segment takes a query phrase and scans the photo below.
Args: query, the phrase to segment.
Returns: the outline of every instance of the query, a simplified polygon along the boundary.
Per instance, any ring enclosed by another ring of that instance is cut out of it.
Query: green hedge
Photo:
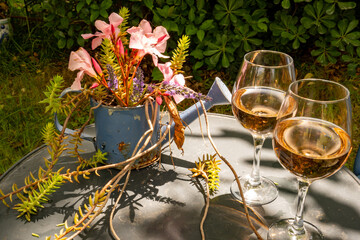
[[[162,25],[167,28],[171,36],[170,45],[174,47],[178,38],[184,34],[189,35],[191,39],[191,53],[193,70],[198,70],[205,66],[209,69],[227,69],[246,52],[256,49],[271,49],[288,52],[295,52],[301,50],[308,50],[321,65],[335,64],[341,62],[347,63],[349,73],[355,74],[356,68],[360,66],[360,51],[359,6],[354,1],[340,0],[143,0],[129,0],[120,2],[130,8],[132,14],[131,23],[136,25],[143,17],[150,21],[155,26]],[[41,1],[33,1],[28,11],[42,16],[47,30],[56,40],[58,48],[74,49],[85,44],[80,34],[95,31],[92,25],[97,18],[105,20],[112,11],[118,11],[120,4],[110,0],[55,0]]]

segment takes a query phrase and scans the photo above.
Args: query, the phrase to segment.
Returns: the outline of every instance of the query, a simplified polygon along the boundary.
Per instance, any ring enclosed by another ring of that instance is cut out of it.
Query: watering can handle
[[[69,93],[79,93],[82,91],[80,90],[72,90],[71,88],[67,88],[63,90],[59,97],[60,98],[61,98],[65,95]],[[62,131],[63,129],[63,125],[61,125],[59,121],[57,116],[57,112],[54,113],[54,118],[55,126],[58,131]],[[84,133],[82,133],[80,137],[84,139],[93,141],[93,139],[94,137]],[[69,134],[75,134],[73,133],[77,132],[71,129],[67,128],[65,130],[65,134],[71,135]]]

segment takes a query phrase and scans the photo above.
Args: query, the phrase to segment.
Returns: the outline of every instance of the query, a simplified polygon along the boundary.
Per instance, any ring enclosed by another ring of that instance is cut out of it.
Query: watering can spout
[[[216,105],[226,105],[231,103],[231,94],[226,85],[222,82],[220,78],[216,77],[214,82],[207,95],[210,100],[202,101],[206,111],[212,107]],[[201,105],[200,101],[179,114],[185,125],[188,125],[204,113],[203,109]],[[170,130],[172,137],[174,133],[174,128],[175,124],[173,123]],[[167,136],[162,143],[164,144],[169,141]],[[164,132],[167,126],[164,126],[160,131]]]

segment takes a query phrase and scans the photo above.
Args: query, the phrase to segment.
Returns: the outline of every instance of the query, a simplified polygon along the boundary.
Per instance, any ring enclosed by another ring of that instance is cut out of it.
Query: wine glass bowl
[[[258,50],[246,54],[233,87],[232,106],[232,110],[234,115],[244,128],[248,130],[252,135],[255,148],[253,166],[251,174],[239,178],[243,190],[246,203],[253,205],[259,205],[266,204],[274,200],[278,196],[278,191],[274,183],[269,179],[260,176],[259,165],[260,167],[260,152],[265,139],[272,134],[277,120],[277,115],[285,96],[285,92],[288,88],[291,82],[295,80],[295,72],[293,60],[289,55],[281,52],[266,50]],[[236,180],[231,187],[231,193],[237,199],[243,201]]]
[[[302,79],[291,84],[281,107],[279,111],[277,124],[276,124],[273,137],[273,145],[275,153],[281,165],[298,179],[299,184],[298,205],[296,215],[294,219],[285,219],[273,224],[269,229],[268,236],[268,240],[275,239],[289,240],[292,239],[323,239],[322,233],[313,225],[303,221],[303,211],[306,194],[310,185],[313,181],[329,177],[338,171],[345,163],[351,151],[351,112],[350,95],[348,89],[338,83],[327,80],[317,79]]]

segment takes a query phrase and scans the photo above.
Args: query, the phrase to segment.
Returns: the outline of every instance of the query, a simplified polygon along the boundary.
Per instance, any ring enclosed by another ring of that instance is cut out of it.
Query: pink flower
[[[183,75],[182,74],[178,74],[176,75],[171,79],[169,83],[177,86],[184,86],[185,84],[185,79]],[[174,95],[173,97],[174,99],[176,104],[180,103],[185,97],[181,95]]]
[[[160,26],[156,27],[153,32],[150,23],[146,20],[142,20],[138,27],[133,27],[127,30],[128,33],[131,34],[129,48],[141,50],[139,54],[143,56],[147,54],[151,54],[153,59],[154,65],[157,66],[158,64],[158,57],[167,58],[169,57],[162,54],[160,54],[165,52],[166,48],[167,42],[166,42],[170,37],[165,27]]]
[[[163,81],[168,82],[170,81],[173,76],[173,70],[171,68],[171,62],[167,62],[164,64],[158,64],[157,66],[162,73],[163,73],[164,79]]]
[[[77,76],[71,87],[71,89],[76,90],[80,90],[81,88],[81,81],[85,73],[90,76],[92,77],[96,77],[96,73],[93,68],[92,66],[92,62],[91,57],[87,51],[84,48],[80,47],[76,52],[72,51],[70,55],[70,58],[68,67],[70,71],[80,70],[77,74]]]
[[[166,64],[158,64],[158,66],[157,66],[164,76],[164,80],[163,81],[175,86],[178,86],[183,87],[185,84],[185,79],[183,75],[181,74],[173,75],[173,71],[171,68],[171,63],[169,62],[164,63]],[[176,103],[177,104],[181,102],[184,98],[182,95],[174,95],[173,97]]]
[[[85,39],[88,39],[94,37],[95,37],[92,41],[92,48],[93,50],[99,46],[100,45],[101,45],[102,40],[106,38],[110,39],[112,34],[112,25],[114,30],[115,28],[115,36],[119,35],[120,29],[117,27],[122,23],[123,19],[121,16],[116,13],[112,13],[111,15],[110,13],[109,19],[110,25],[105,22],[101,20],[96,20],[95,23],[95,27],[101,32],[97,32],[94,34],[84,34],[80,35]]]

